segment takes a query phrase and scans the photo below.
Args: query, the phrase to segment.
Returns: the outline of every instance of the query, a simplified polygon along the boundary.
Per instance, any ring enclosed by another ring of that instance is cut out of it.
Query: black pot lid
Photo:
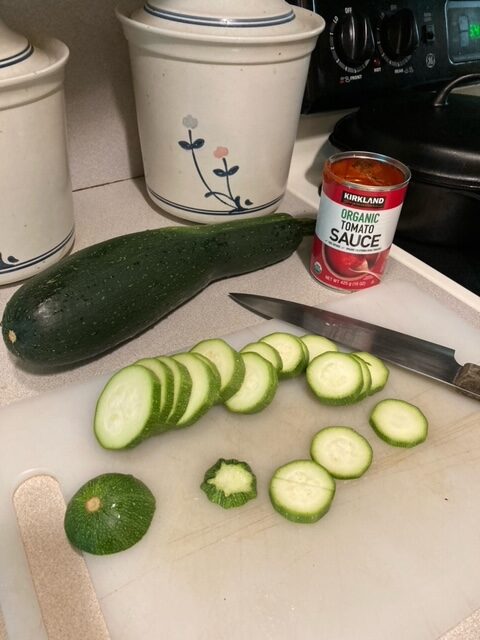
[[[355,112],[346,116],[337,123],[330,137],[330,143],[342,150],[366,150],[391,156],[406,164],[411,170],[414,179],[443,186],[480,191],[480,97],[460,94],[450,94],[450,89],[466,80],[462,78],[447,86],[442,95],[430,92],[401,92],[392,97],[368,103]],[[439,105],[433,105],[437,96]],[[473,73],[469,78],[475,78]]]

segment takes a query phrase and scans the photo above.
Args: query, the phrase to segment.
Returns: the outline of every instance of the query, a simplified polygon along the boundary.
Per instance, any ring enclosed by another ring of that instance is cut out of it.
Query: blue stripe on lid
[[[29,42],[25,49],[14,55],[0,60],[0,69],[14,65],[23,61],[30,57],[33,54],[34,50],[33,46]]]
[[[262,18],[218,18],[197,16],[159,9],[146,2],[144,6],[144,11],[156,17],[168,20],[182,23],[202,26],[206,26],[230,28],[246,28],[275,26],[287,23],[295,19],[295,14],[292,9],[286,13],[281,15]]]

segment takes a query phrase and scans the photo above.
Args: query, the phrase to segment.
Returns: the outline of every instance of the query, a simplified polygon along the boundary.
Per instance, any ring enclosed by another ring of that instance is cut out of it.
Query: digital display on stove
[[[448,51],[450,60],[454,63],[459,63],[480,60],[480,0],[448,0],[446,4],[446,15],[448,42]]]

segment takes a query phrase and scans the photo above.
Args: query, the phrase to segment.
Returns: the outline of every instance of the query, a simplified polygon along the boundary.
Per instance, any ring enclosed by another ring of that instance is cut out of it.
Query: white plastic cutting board
[[[84,481],[106,471],[133,473],[149,486],[157,498],[157,512],[147,536],[131,550],[109,557],[85,557],[113,640],[219,640],[274,640],[434,640],[480,605],[480,404],[442,385],[392,367],[389,384],[383,392],[349,408],[324,408],[308,394],[303,378],[282,382],[273,404],[259,415],[234,417],[221,407],[214,408],[193,427],[161,436],[127,452],[104,452],[94,440],[91,426],[94,404],[106,378],[98,378],[7,407],[0,412],[0,598],[10,640],[39,640],[46,639],[17,528],[10,496],[21,479],[37,470],[56,476],[67,500]],[[308,457],[310,439],[321,426],[348,424],[367,436],[374,449],[374,464],[361,480],[337,483],[337,493],[330,512],[314,526],[288,523],[271,508],[266,490],[274,468],[292,459]],[[459,361],[480,362],[480,332],[409,283],[396,282],[337,300],[329,308],[458,348]],[[383,397],[403,398],[420,406],[430,420],[430,434],[426,443],[409,451],[390,447],[376,438],[368,425],[369,410]],[[204,471],[220,457],[248,460],[257,476],[259,497],[241,509],[226,511],[208,502],[199,487]],[[270,321],[227,337],[235,348],[287,324]]]

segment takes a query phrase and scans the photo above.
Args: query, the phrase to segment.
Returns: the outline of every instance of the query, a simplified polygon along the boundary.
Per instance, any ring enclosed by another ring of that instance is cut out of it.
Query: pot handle
[[[448,96],[453,89],[463,84],[468,84],[474,82],[480,82],[480,73],[474,73],[470,74],[467,74],[459,77],[450,82],[437,93],[433,102],[433,107],[445,107],[448,103]]]

